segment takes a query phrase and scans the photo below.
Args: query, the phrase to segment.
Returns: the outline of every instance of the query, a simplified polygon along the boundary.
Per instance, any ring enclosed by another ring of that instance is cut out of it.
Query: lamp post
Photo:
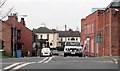
[[[90,37],[86,38],[87,42],[87,45],[88,51],[90,50],[89,45],[90,38],[88,38]],[[89,53],[90,53],[91,52],[89,52]],[[89,54],[88,55],[89,57]]]

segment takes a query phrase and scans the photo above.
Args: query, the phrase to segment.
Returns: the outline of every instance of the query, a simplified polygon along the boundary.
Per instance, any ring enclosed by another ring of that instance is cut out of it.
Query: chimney
[[[13,20],[19,21],[18,20],[17,14],[13,13],[11,13],[9,17],[8,15],[8,19]]]
[[[25,27],[25,23],[24,18],[21,18],[21,19],[20,23],[24,25]]]
[[[69,31],[73,31],[74,30],[70,28]]]

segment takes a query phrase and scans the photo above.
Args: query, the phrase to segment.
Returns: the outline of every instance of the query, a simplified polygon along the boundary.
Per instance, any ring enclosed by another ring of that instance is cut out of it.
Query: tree
[[[11,14],[12,9],[13,11],[14,6],[8,9],[7,12],[4,12],[4,7],[7,1],[8,0],[0,0],[0,20],[2,20],[7,17],[10,12]]]

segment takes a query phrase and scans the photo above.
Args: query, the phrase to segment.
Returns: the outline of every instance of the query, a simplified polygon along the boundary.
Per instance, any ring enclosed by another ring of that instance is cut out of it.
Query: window
[[[92,34],[94,31],[94,24],[92,24]]]
[[[17,38],[18,40],[21,39],[21,30],[17,30]]]
[[[62,37],[61,40],[62,41],[63,41]]]
[[[42,39],[43,35],[40,35],[40,39]]]
[[[50,46],[52,46],[52,43],[50,43]]]
[[[47,38],[49,41],[49,34],[47,34]]]

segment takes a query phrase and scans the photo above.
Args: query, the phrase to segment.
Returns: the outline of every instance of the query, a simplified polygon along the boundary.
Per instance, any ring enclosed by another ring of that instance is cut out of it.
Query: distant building
[[[41,27],[37,29],[34,29],[33,31],[37,36],[39,38],[37,38],[39,42],[49,42],[47,43],[50,48],[56,48],[58,46],[62,46],[63,45],[65,41],[71,40],[80,41],[80,32],[78,31],[74,31],[71,29],[67,31],[60,31],[53,29],[52,30],[47,28],[48,27]]]
[[[64,41],[76,40],[74,41],[79,41],[80,43],[80,32],[78,31],[74,31],[71,29],[70,29],[66,31],[58,31],[59,37],[59,45],[57,46],[61,46],[66,42]]]
[[[38,42],[43,43],[47,43],[47,46],[51,48],[56,48],[57,47],[58,39],[58,34],[56,30],[52,31],[54,30],[49,29],[46,27],[39,27],[38,29],[34,29],[33,31],[37,36]],[[43,47],[42,44],[41,47]]]
[[[15,14],[10,14],[12,15],[8,16],[8,20],[6,21],[0,21],[0,23],[2,26],[2,31],[1,29],[0,33],[2,33],[2,38],[0,39],[4,42],[3,45],[4,47],[3,48],[7,55],[12,56],[14,51],[14,55],[16,51],[17,50],[21,50],[22,51],[23,50],[25,52],[30,51],[31,53],[32,49],[32,39],[33,41],[32,35],[32,31],[25,26],[26,25],[24,19],[25,18],[21,18],[21,20],[19,23],[18,20],[17,15]]]

